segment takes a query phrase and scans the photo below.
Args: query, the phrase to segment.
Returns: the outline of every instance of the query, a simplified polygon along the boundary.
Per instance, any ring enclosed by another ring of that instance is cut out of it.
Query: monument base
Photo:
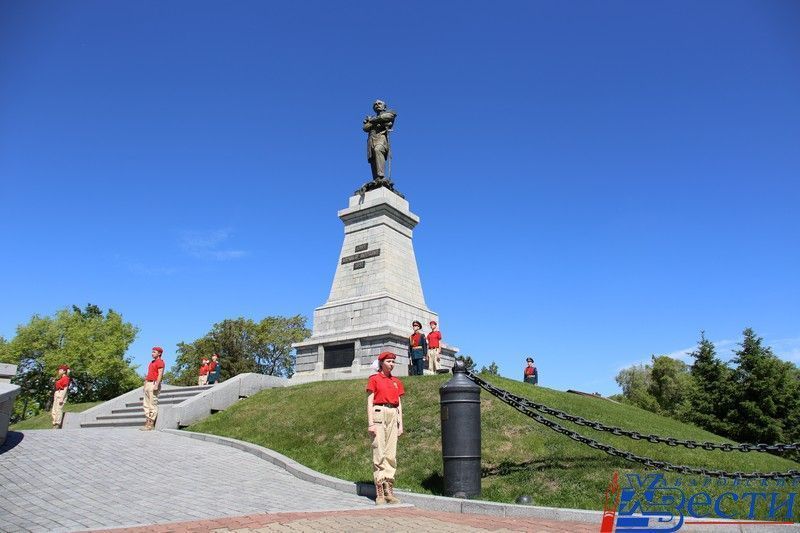
[[[382,351],[391,351],[398,356],[394,373],[400,376],[409,375],[408,342],[413,321],[419,321],[426,327],[430,321],[440,322],[438,315],[427,307],[424,298],[412,242],[413,229],[420,219],[410,210],[408,201],[383,185],[349,197],[347,208],[338,211],[338,215],[344,224],[344,239],[328,301],[314,311],[312,336],[293,345],[297,352],[293,381],[308,381],[363,378],[373,373],[371,365]],[[441,351],[441,367],[452,368],[457,348],[444,344]]]
[[[354,379],[365,379],[375,372],[371,365],[382,351],[390,351],[398,356],[393,374],[397,376],[409,376],[411,363],[408,357],[408,336],[390,330],[374,331],[352,332],[348,335],[332,336],[328,338],[310,338],[300,343],[295,343],[296,355],[295,373],[291,379],[294,383],[327,380]],[[449,369],[453,366],[457,348],[442,343],[440,368]]]

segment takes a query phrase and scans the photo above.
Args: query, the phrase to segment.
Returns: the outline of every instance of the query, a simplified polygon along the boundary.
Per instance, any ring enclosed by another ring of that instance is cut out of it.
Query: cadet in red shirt
[[[52,424],[54,429],[60,428],[63,420],[63,407],[66,401],[70,379],[69,374],[70,368],[66,365],[60,365],[58,368],[58,379],[56,380],[54,388],[53,403],[51,411]]]
[[[429,369],[435,373],[440,367],[440,350],[442,337],[441,332],[437,329],[438,325],[437,322],[432,320],[429,324],[431,331],[427,336]]]
[[[154,429],[158,413],[158,396],[164,371],[165,365],[162,359],[163,348],[157,346],[152,348],[151,354],[152,360],[149,364],[143,388],[143,405],[146,418],[146,425],[141,429],[146,431]]]
[[[368,431],[372,438],[373,472],[376,491],[376,505],[400,503],[393,491],[396,463],[397,438],[403,434],[403,420],[401,398],[404,394],[404,388],[402,382],[391,374],[395,364],[396,355],[390,352],[382,352],[379,356],[380,371],[369,378],[366,390],[368,394],[367,401]]]
[[[198,386],[202,386],[207,385],[208,381],[208,377],[210,369],[209,364],[209,360],[206,356],[201,359],[201,365],[199,371]]]

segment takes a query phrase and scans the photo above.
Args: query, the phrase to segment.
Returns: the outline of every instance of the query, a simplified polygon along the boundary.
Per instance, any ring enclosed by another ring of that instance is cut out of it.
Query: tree
[[[196,384],[201,358],[215,353],[220,354],[221,376],[223,380],[241,373],[251,372],[277,376],[292,377],[294,362],[291,345],[308,337],[311,333],[305,326],[306,318],[298,315],[292,317],[270,316],[258,322],[245,318],[227,319],[213,325],[211,331],[202,337],[190,343],[180,342],[178,346],[176,362],[164,378],[169,384],[186,385]]]
[[[614,379],[623,390],[623,396],[628,403],[653,412],[658,412],[658,403],[650,392],[652,380],[652,369],[650,365],[640,364],[621,370]]]
[[[731,437],[737,440],[747,442],[772,443],[789,439],[798,433],[796,422],[800,405],[800,397],[798,387],[798,369],[791,363],[782,361],[775,356],[770,348],[762,346],[762,340],[750,327],[743,331],[744,338],[735,354],[733,361],[737,366],[733,374],[735,400],[726,417],[726,422],[731,426]]]
[[[481,368],[480,373],[482,374],[486,374],[496,376],[500,375],[499,374],[499,368],[497,364],[493,361],[492,361],[488,367],[484,366]]]
[[[658,404],[661,413],[676,417],[680,417],[688,411],[689,405],[689,394],[692,387],[691,378],[687,364],[677,359],[663,355],[657,357],[652,355],[651,380],[648,391]]]
[[[105,313],[96,305],[88,304],[84,310],[75,306],[57,311],[53,317],[34,315],[28,323],[17,328],[16,336],[10,341],[0,345],[0,361],[18,365],[18,371],[14,381],[22,389],[15,405],[15,420],[19,420],[45,409],[51,401],[52,391],[52,380],[60,364],[70,365],[72,381],[69,395],[72,402],[82,402],[107,400],[139,386],[141,381],[133,364],[124,355],[139,330],[130,323],[124,322],[121,315],[110,309]]]
[[[476,368],[476,364],[471,356],[467,355],[465,356],[458,356],[458,360],[459,359],[463,360],[465,367],[466,371],[469,372],[474,372],[475,368]]]
[[[696,350],[689,354],[694,360],[690,369],[693,385],[689,394],[689,409],[688,418],[700,427],[721,435],[728,435],[731,429],[725,420],[733,399],[732,374],[731,369],[717,357],[714,344],[702,332]]]

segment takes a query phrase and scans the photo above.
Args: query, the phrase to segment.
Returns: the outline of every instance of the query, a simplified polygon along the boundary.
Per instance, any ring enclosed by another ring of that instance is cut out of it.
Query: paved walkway
[[[84,429],[80,430],[41,430],[12,433],[0,452],[0,531],[60,531],[140,525],[262,513],[275,513],[353,509],[374,509],[374,503],[370,500],[303,481],[266,461],[233,448],[157,431],[143,432],[133,429]]]
[[[343,511],[319,513],[283,513],[267,515],[256,515],[137,528],[117,529],[113,533],[186,533],[205,532],[228,533],[307,532],[372,532],[376,531],[421,533],[426,532],[454,533],[527,531],[532,532],[597,533],[600,524],[591,524],[571,522],[559,522],[527,518],[506,518],[477,515],[444,513],[405,507],[401,508],[384,508],[367,511]]]

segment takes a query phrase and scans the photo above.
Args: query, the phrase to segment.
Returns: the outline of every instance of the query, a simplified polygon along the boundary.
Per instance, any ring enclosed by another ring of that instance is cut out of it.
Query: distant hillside
[[[365,381],[335,381],[313,383],[282,389],[266,390],[204,420],[188,429],[249,441],[278,451],[313,469],[347,480],[368,482],[372,479],[369,441],[366,430]],[[645,468],[590,448],[537,423],[482,391],[482,462],[485,473],[482,483],[483,499],[511,503],[521,494],[531,495],[536,505],[592,509],[602,509],[604,493],[614,472],[644,472]],[[442,464],[438,388],[451,376],[403,377],[407,392],[404,401],[406,434],[400,438],[397,482],[401,489],[441,495]],[[677,438],[721,442],[725,440],[692,426],[634,407],[597,398],[581,396],[496,377],[490,380],[496,385],[540,403],[610,425]],[[638,455],[678,464],[731,471],[760,472],[800,470],[800,464],[764,453],[712,452],[660,445],[619,437],[560,421],[562,425],[594,439]],[[719,491],[744,489],[731,489],[732,480]]]

